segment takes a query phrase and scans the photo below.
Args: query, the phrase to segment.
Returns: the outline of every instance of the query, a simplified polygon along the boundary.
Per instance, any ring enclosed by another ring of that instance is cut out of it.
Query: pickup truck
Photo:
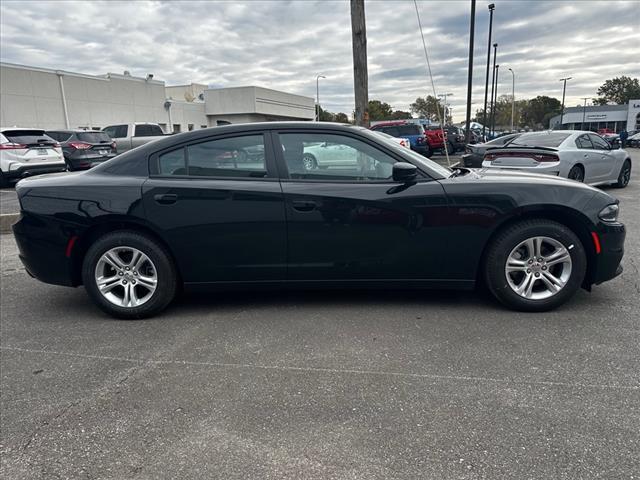
[[[108,134],[116,143],[116,148],[118,153],[122,153],[165,136],[164,132],[158,124],[150,123],[140,123],[135,123],[112,125],[103,128],[102,131]]]

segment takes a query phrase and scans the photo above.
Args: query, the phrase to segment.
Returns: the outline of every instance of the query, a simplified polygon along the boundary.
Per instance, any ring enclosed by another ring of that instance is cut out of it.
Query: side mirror
[[[393,164],[392,173],[392,177],[395,182],[406,183],[415,182],[418,176],[418,171],[417,167],[411,164],[404,162],[397,162]]]

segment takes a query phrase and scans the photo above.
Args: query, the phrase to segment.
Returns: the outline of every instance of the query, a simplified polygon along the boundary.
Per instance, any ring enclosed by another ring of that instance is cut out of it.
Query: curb
[[[19,219],[20,213],[13,213],[11,214],[0,214],[0,233],[12,233],[12,225]]]

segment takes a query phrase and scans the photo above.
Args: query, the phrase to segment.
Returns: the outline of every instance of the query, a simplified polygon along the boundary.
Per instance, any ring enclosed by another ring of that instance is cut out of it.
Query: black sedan
[[[300,287],[443,288],[470,289],[482,282],[503,304],[519,310],[540,311],[555,308],[570,298],[581,286],[588,289],[621,273],[625,227],[617,221],[618,203],[612,196],[588,186],[564,179],[513,172],[477,172],[462,168],[450,170],[362,128],[335,124],[299,122],[234,125],[182,133],[144,145],[85,172],[22,180],[16,188],[21,206],[21,217],[13,228],[26,270],[40,281],[67,286],[83,285],[98,307],[119,318],[140,318],[158,313],[170,303],[180,287],[213,288],[272,286]],[[331,159],[321,168],[306,169],[303,159],[306,150],[320,146],[331,146]],[[265,154],[237,162],[238,152],[262,150]]]

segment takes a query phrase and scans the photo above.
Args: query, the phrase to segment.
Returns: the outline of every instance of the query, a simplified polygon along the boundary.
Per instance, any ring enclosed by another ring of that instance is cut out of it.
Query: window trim
[[[340,135],[352,138],[367,144],[399,162],[409,163],[417,167],[419,174],[424,177],[417,179],[417,183],[436,181],[433,177],[422,169],[420,165],[416,165],[405,158],[392,151],[387,149],[384,145],[379,145],[366,137],[348,132],[325,129],[314,129],[297,128],[293,129],[277,129],[272,131],[273,139],[273,151],[277,166],[280,180],[282,182],[328,183],[347,184],[391,184],[395,185],[399,184],[391,179],[369,180],[359,181],[354,178],[353,180],[331,179],[299,179],[291,178],[283,155],[282,145],[280,141],[280,134],[319,134]]]
[[[592,133],[588,133],[590,139],[593,146],[593,150],[603,151],[607,151],[611,150],[611,148],[609,144],[603,137],[596,133],[590,132]],[[592,136],[600,140],[605,144],[606,148],[598,148],[594,142],[591,138]]]
[[[200,138],[194,141],[186,141],[153,153],[148,158],[149,174],[149,178],[159,179],[202,180],[219,180],[246,181],[279,181],[273,157],[273,151],[271,143],[271,136],[270,132],[263,130],[250,131],[221,134]],[[263,177],[209,176],[193,176],[188,174],[189,163],[188,154],[188,147],[202,143],[238,137],[257,136],[263,136],[263,142],[265,150],[265,165],[267,176]],[[188,173],[184,175],[169,175],[160,173],[159,157],[164,154],[178,150],[184,149],[185,167]]]

